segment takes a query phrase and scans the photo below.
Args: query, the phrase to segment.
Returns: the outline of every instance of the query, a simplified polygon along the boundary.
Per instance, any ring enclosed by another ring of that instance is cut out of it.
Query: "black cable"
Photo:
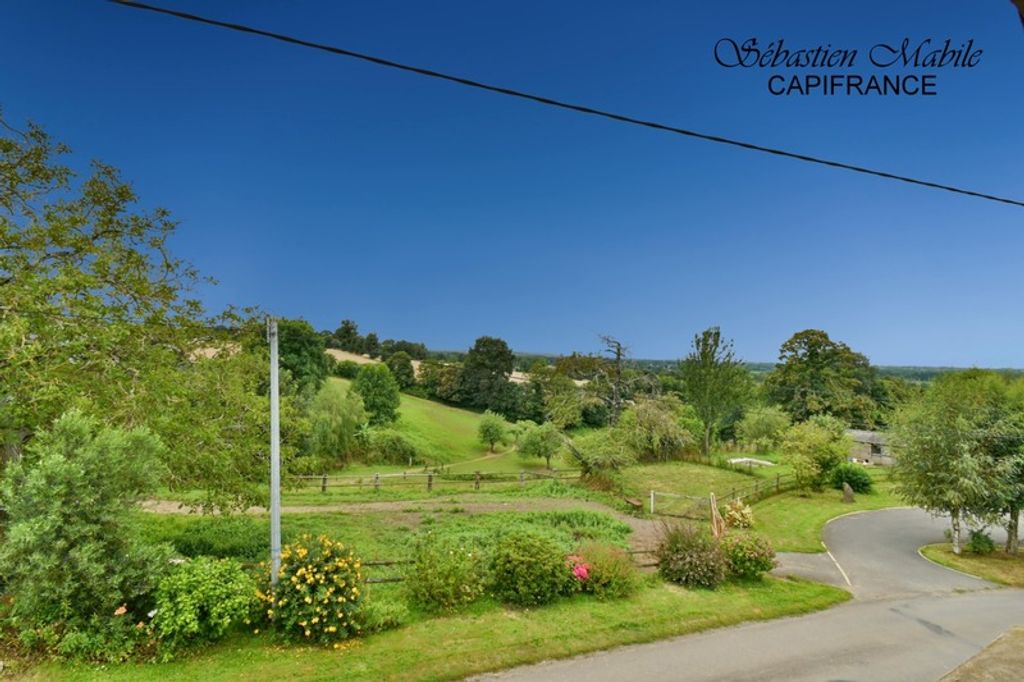
[[[895,174],[855,165],[686,129],[566,102],[439,72],[337,47],[309,41],[240,24],[222,21],[171,9],[154,6],[132,0],[108,0],[118,5],[155,12],[226,29],[262,36],[288,43],[319,50],[421,75],[577,112],[736,147],[869,175],[974,197],[1024,208],[1023,201]]]

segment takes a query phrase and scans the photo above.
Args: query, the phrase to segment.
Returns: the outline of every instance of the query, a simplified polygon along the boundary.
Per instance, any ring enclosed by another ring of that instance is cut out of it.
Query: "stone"
[[[843,482],[843,503],[854,503],[854,491],[847,482]]]

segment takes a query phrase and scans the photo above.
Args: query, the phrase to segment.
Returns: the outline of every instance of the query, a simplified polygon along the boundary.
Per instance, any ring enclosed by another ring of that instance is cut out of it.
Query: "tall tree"
[[[605,346],[605,351],[610,357],[610,366],[605,371],[610,389],[608,402],[610,411],[609,420],[612,425],[616,424],[620,415],[623,410],[626,398],[625,361],[628,355],[628,348],[618,339],[609,335],[603,335],[599,338]]]
[[[735,358],[732,341],[723,340],[719,327],[712,327],[694,336],[690,353],[680,362],[679,369],[682,393],[686,402],[693,406],[704,425],[703,431],[702,450],[705,457],[710,454],[712,439],[725,417],[743,405],[749,397],[751,385],[750,375],[744,364]]]
[[[381,347],[377,333],[371,332],[364,337],[362,344],[362,353],[372,358],[380,357]]]
[[[168,445],[161,452],[172,488],[204,488],[208,504],[258,504],[265,495],[267,400],[264,326],[245,312],[209,317],[191,293],[201,279],[192,266],[174,256],[169,247],[176,225],[167,210],[139,211],[135,192],[114,167],[95,162],[89,175],[81,178],[62,160],[70,151],[35,124],[19,130],[0,118],[0,443],[8,459],[16,459],[35,434],[72,406],[101,417],[110,426],[132,428],[146,423]],[[282,395],[282,452],[285,462],[301,434],[290,395]]]
[[[485,336],[477,339],[466,355],[460,377],[461,391],[468,403],[475,407],[488,409],[505,414],[508,407],[510,392],[509,378],[513,370],[514,355],[506,342],[500,338]]]
[[[357,323],[349,318],[341,321],[340,326],[333,332],[333,345],[338,348],[349,352],[362,353],[362,338],[359,333]]]
[[[796,333],[781,346],[778,365],[765,379],[765,388],[771,400],[783,406],[796,421],[803,421],[816,414],[832,414],[859,428],[873,428],[876,424],[876,372],[864,355],[855,352],[842,342],[833,341],[824,331],[810,329]]]
[[[329,365],[323,338],[309,323],[302,319],[294,320],[283,319],[278,322],[280,363],[281,367],[289,371],[299,390],[309,395],[315,395],[328,375]]]

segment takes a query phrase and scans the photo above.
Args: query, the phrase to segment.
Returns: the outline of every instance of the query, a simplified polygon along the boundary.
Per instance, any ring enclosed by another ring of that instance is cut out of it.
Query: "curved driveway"
[[[855,600],[828,610],[804,616],[754,623],[511,670],[488,677],[505,680],[549,681],[577,678],[591,681],[632,679],[718,681],[814,680],[892,682],[933,681],[986,646],[1009,626],[1024,623],[1024,591],[1007,589],[933,564],[916,553],[919,546],[942,541],[945,522],[916,509],[891,509],[843,516],[827,525],[823,537],[835,561],[828,555],[781,555],[781,572],[807,575],[839,584],[852,592]]]

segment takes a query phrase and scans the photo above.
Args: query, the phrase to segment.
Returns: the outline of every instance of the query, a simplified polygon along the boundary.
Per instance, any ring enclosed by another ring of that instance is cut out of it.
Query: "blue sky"
[[[638,357],[681,357],[697,329],[719,324],[746,360],[773,361],[780,343],[800,328],[822,328],[880,364],[1024,366],[1024,210],[809,165],[568,113],[282,44],[88,0],[61,2],[7,0],[1,49],[0,104],[10,121],[36,120],[74,147],[77,165],[96,157],[122,168],[148,206],[165,205],[182,223],[173,248],[221,283],[200,293],[210,307],[253,304],[330,329],[346,317],[385,337],[420,339],[433,348],[464,349],[480,334],[501,335],[517,350],[558,353],[596,350],[598,333],[618,335]],[[1009,196],[1022,197],[1024,31],[1006,0],[827,3],[805,1],[659,2],[303,2],[162,0],[163,4],[637,116]],[[939,72],[937,97],[773,97],[766,89],[767,72],[721,68],[711,57],[715,40],[754,37],[798,47],[830,44],[864,50],[881,41],[972,38],[985,51],[976,69]]]

